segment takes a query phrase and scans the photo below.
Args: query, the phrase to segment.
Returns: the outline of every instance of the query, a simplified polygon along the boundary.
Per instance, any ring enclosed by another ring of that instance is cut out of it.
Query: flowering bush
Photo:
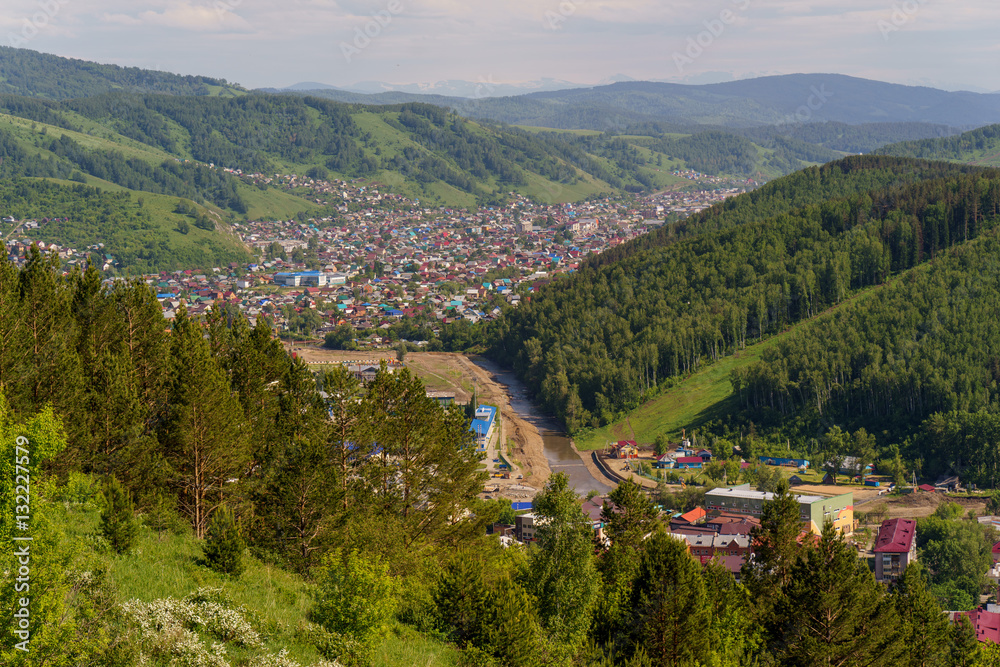
[[[200,589],[183,600],[166,598],[147,603],[134,600],[125,603],[122,608],[140,628],[144,648],[152,655],[172,658],[170,664],[179,667],[230,667],[225,658],[225,642],[248,648],[263,648],[264,644],[259,634],[244,617],[242,608],[232,609],[225,603],[210,600],[219,597],[213,589]],[[222,643],[213,643],[210,651],[199,637],[196,631],[201,631],[219,639]]]

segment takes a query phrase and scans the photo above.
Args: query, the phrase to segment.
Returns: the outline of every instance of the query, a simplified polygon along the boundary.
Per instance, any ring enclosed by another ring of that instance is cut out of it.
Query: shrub
[[[227,508],[220,508],[213,516],[209,525],[203,552],[208,567],[218,572],[238,577],[244,572],[245,568],[243,560],[243,555],[246,545],[232,512]]]
[[[100,525],[101,533],[113,551],[119,554],[124,554],[131,550],[136,543],[138,526],[135,518],[133,505],[126,492],[116,478],[111,477],[104,491],[104,508],[101,514]]]
[[[312,612],[312,619],[331,632],[358,642],[364,648],[370,650],[376,638],[383,633],[394,613],[396,605],[395,583],[388,571],[388,566],[377,557],[361,555],[356,549],[346,553],[338,548],[325,558],[319,576],[316,605]]]

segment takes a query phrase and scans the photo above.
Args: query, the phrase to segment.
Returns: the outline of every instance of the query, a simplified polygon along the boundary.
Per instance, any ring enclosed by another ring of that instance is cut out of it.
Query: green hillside
[[[862,292],[990,230],[999,219],[1000,177],[996,172],[970,167],[881,157],[851,158],[792,175],[595,258],[575,274],[550,284],[490,328],[490,355],[514,368],[547,409],[564,419],[571,432],[616,423],[678,381],[731,357]]]
[[[655,398],[628,412],[624,418],[599,428],[584,429],[573,438],[580,450],[602,449],[609,442],[621,440],[635,440],[642,445],[652,445],[658,436],[665,436],[673,442],[681,439],[683,434],[699,429],[709,424],[727,421],[740,412],[740,405],[732,383],[734,375],[742,372],[759,362],[766,352],[798,335],[808,336],[813,323],[833,312],[872,294],[879,288],[872,288],[862,292],[853,299],[833,307],[827,312],[793,326],[789,329],[714,362],[688,376],[670,382]]]
[[[256,559],[249,559],[246,571],[239,579],[215,572],[202,564],[202,545],[182,526],[150,528],[148,522],[141,527],[134,553],[123,557],[109,551],[101,536],[99,487],[94,479],[74,474],[67,485],[50,491],[53,497],[38,509],[38,515],[47,517],[77,567],[85,567],[100,573],[95,585],[116,605],[161,605],[166,601],[207,599],[226,608],[229,615],[240,617],[263,641],[251,645],[220,633],[206,624],[194,633],[208,655],[213,643],[221,641],[232,664],[245,664],[287,651],[286,658],[304,666],[319,664],[324,658],[308,638],[309,612],[313,606],[313,584],[304,577]],[[459,664],[459,650],[396,622],[374,648],[372,667],[396,667],[403,665],[430,667],[452,667]],[[119,631],[133,638],[137,628],[120,625]]]
[[[991,125],[952,137],[900,142],[878,149],[876,154],[950,161],[985,166],[1000,166],[1000,125]]]

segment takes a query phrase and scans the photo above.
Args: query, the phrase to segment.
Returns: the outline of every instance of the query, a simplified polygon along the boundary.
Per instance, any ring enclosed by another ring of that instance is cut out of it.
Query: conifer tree
[[[919,561],[908,564],[905,571],[894,587],[892,593],[900,624],[901,641],[908,647],[900,664],[907,664],[916,667],[928,667],[945,662],[949,649],[950,633],[947,619],[934,597],[927,589],[924,570]]]
[[[905,647],[896,631],[898,621],[895,607],[882,586],[875,581],[872,573],[831,524],[826,523],[819,544],[808,549],[790,570],[790,578],[776,610],[775,626],[777,631],[772,638],[772,652],[783,665],[808,667],[819,665],[896,665]]]
[[[246,544],[238,524],[231,510],[224,506],[217,509],[213,514],[203,547],[203,552],[206,562],[212,570],[239,578],[245,569],[243,554]]]
[[[306,571],[313,565],[331,538],[332,528],[344,518],[338,512],[336,478],[331,472],[331,454],[327,446],[325,413],[310,372],[303,362],[296,360],[288,366],[277,390],[278,409],[273,430],[277,437],[266,454],[260,449],[261,470],[250,481],[257,525],[261,530],[255,531],[254,544],[281,555],[297,570]]]
[[[15,370],[26,352],[26,348],[23,344],[24,326],[23,308],[19,297],[18,286],[18,270],[5,253],[0,252],[0,387],[13,382],[15,378]]]
[[[975,630],[972,624],[965,615],[957,615],[950,629],[950,642],[951,664],[955,667],[972,667],[978,665],[981,651],[979,642],[976,637]]]
[[[210,356],[208,343],[203,337],[201,327],[187,316],[186,310],[182,306],[175,319],[171,344],[172,368],[170,394],[170,412],[164,436],[167,456],[172,468],[173,483],[178,489],[181,509],[189,519],[198,538],[204,537],[210,515],[222,503],[223,489],[230,480],[244,475],[248,457],[248,435],[242,410],[232,392],[224,371]]]
[[[721,664],[747,666],[754,665],[763,641],[763,629],[755,622],[752,612],[752,603],[748,591],[742,584],[737,582],[731,572],[714,559],[706,564],[703,573],[706,590],[706,599],[710,614],[710,645],[713,653]]]
[[[595,615],[595,631],[600,642],[607,644],[626,631],[627,605],[632,586],[641,561],[643,538],[652,528],[657,512],[652,502],[639,485],[627,478],[617,486],[607,497],[601,514],[605,535],[611,544],[598,558],[598,568],[602,576],[602,594],[598,600]]]
[[[631,595],[629,607],[632,612],[632,628],[631,647],[633,652],[640,647],[644,647],[653,665],[690,667],[707,662],[710,656],[710,616],[700,564],[692,558],[685,543],[660,529],[648,540]]]
[[[338,480],[341,509],[346,513],[353,503],[353,487],[360,476],[358,469],[366,459],[367,447],[361,436],[360,429],[362,416],[360,406],[361,383],[349,370],[339,365],[324,376],[324,390],[328,397],[326,403],[329,419],[328,442]]]
[[[765,503],[762,509],[760,524],[752,530],[750,538],[754,546],[754,558],[746,561],[743,567],[742,578],[755,601],[754,612],[759,623],[766,626],[774,620],[773,612],[791,579],[791,571],[802,549],[798,539],[803,527],[797,500],[789,491],[787,480],[782,480],[773,499]]]
[[[84,433],[80,402],[83,382],[80,364],[75,344],[75,324],[71,316],[68,290],[59,272],[59,258],[54,255],[46,257],[33,244],[24,267],[19,273],[17,286],[23,327],[17,342],[24,346],[12,378],[17,380],[8,384],[8,398],[17,410],[35,410],[49,402],[68,418],[66,428],[71,441]]]
[[[101,513],[100,525],[102,534],[115,553],[124,554],[130,551],[135,545],[137,539],[138,525],[134,513],[133,503],[120,483],[115,477],[111,477],[105,487],[104,494],[104,507]]]

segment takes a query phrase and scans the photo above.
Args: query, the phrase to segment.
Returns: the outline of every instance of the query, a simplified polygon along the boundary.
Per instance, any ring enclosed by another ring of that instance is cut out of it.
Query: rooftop
[[[907,519],[889,519],[882,522],[875,544],[875,553],[906,553],[910,551],[915,534],[916,521]]]

